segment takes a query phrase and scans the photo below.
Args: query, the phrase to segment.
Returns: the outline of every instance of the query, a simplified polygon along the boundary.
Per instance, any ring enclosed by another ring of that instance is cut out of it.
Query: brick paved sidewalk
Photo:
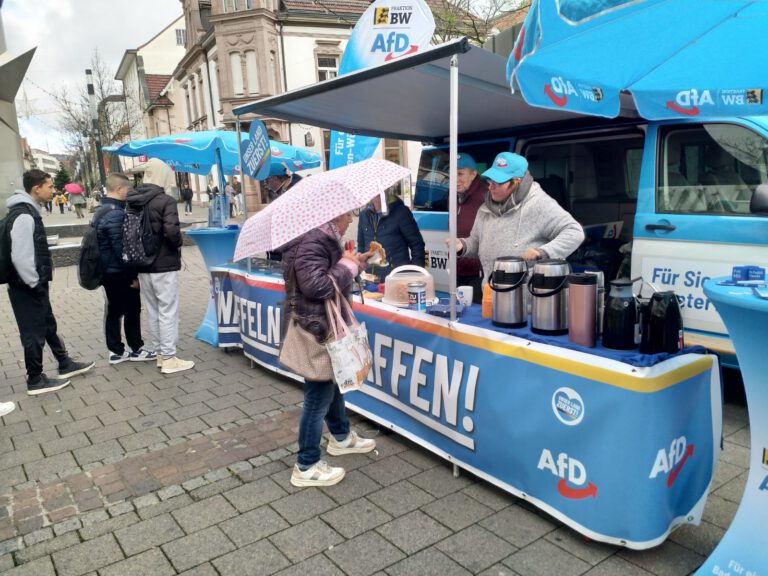
[[[535,575],[686,575],[696,569],[718,542],[733,517],[747,476],[749,432],[744,408],[725,406],[725,446],[701,527],[682,526],[661,546],[642,553],[590,542],[534,508],[466,474],[455,480],[447,464],[397,435],[377,434],[378,452],[331,459],[349,471],[343,483],[326,489],[295,489],[288,482],[294,458],[298,405],[302,397],[298,384],[251,366],[239,352],[226,353],[192,339],[207,304],[207,278],[197,250],[187,249],[184,256],[179,356],[197,361],[193,371],[162,377],[151,363],[106,364],[101,332],[102,294],[79,289],[72,269],[58,269],[52,288],[53,306],[68,347],[81,358],[98,360],[97,368],[58,393],[36,398],[26,397],[18,336],[5,292],[0,292],[0,400],[14,399],[20,407],[0,422],[0,573],[45,575],[195,574],[412,575],[432,574]],[[354,417],[363,435],[375,435],[375,425]]]

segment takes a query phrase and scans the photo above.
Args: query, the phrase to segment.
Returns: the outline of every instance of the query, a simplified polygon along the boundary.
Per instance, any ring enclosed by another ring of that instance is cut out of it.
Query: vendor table
[[[479,306],[471,306],[457,322],[358,298],[354,305],[359,320],[366,322],[375,362],[362,391],[346,394],[347,405],[353,410],[405,436],[455,464],[533,504],[590,538],[638,549],[659,545],[676,525],[699,522],[720,449],[722,412],[718,359],[697,352],[655,357],[567,346],[567,338],[535,340],[528,331],[497,331],[480,318]],[[278,365],[283,289],[282,279],[268,270],[247,272],[232,265],[212,268],[220,346],[239,346],[250,359],[275,371],[295,377]]]
[[[766,366],[764,356],[768,339],[768,300],[759,299],[750,288],[718,285],[724,278],[705,281],[704,292],[713,303],[726,326],[734,344],[743,378],[749,416],[751,452],[749,474],[740,506],[728,530],[710,557],[696,573],[711,575],[755,576],[768,574],[768,531],[765,526],[768,515],[768,422],[765,418],[765,413],[768,408],[768,387],[766,383]]]

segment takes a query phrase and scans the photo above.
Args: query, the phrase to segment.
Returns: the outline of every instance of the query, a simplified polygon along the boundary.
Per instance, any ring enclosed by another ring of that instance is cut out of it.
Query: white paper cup
[[[458,286],[457,289],[457,298],[463,306],[471,306],[473,299],[473,286]]]

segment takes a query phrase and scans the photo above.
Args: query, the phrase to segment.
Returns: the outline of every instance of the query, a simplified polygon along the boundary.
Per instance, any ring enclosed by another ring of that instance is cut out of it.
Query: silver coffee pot
[[[524,295],[524,286],[527,276],[527,266],[525,261],[521,258],[510,256],[497,257],[492,272],[489,277],[489,284],[492,290],[492,321],[494,325],[513,328],[519,328],[527,325],[527,313]]]

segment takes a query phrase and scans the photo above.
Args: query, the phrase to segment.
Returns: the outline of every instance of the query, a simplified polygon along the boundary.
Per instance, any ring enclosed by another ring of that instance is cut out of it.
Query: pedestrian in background
[[[50,200],[54,190],[50,174],[37,169],[33,169],[24,173],[23,178],[24,191],[18,190],[5,202],[8,209],[6,229],[8,236],[3,243],[10,256],[12,269],[8,284],[8,292],[24,351],[24,358],[27,375],[27,395],[37,395],[58,390],[70,384],[69,378],[86,372],[94,366],[94,362],[83,363],[77,362],[70,357],[57,331],[57,323],[51,307],[49,295],[49,283],[52,279],[53,265],[39,204]],[[60,367],[56,380],[49,380],[43,370],[43,348],[47,342]]]
[[[85,206],[86,201],[82,192],[78,193],[70,192],[69,198],[72,205],[75,210],[78,220],[85,217],[83,210]]]
[[[152,231],[159,240],[159,249],[152,264],[138,271],[142,300],[147,313],[152,341],[152,348],[157,354],[157,364],[163,374],[168,374],[187,370],[194,367],[194,362],[180,359],[176,356],[178,336],[179,316],[179,272],[181,268],[181,250],[182,242],[177,205],[176,201],[160,187],[154,184],[144,183],[128,192],[127,201],[128,207],[136,211],[147,210]]]
[[[59,208],[60,214],[64,214],[64,210],[67,203],[66,197],[63,191],[58,191],[55,196],[55,203]]]
[[[184,203],[185,209],[185,215],[192,214],[192,206],[193,192],[191,188],[187,185],[182,187],[181,196]]]
[[[137,271],[126,266],[122,258],[123,248],[123,223],[125,215],[126,198],[130,187],[130,181],[125,175],[111,172],[106,179],[107,194],[94,214],[100,255],[105,271],[102,281],[106,299],[106,310],[104,326],[106,343],[109,354],[109,363],[114,365],[127,361],[156,361],[156,352],[144,349],[140,323],[141,303],[140,288]],[[121,323],[130,351],[126,349],[121,337]]]

